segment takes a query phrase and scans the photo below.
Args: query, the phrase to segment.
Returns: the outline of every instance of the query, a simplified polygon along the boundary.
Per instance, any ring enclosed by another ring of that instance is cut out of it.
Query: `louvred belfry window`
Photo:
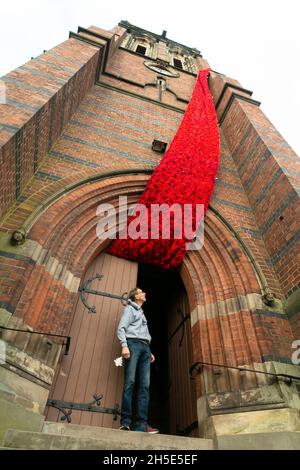
[[[146,55],[146,47],[142,46],[143,45],[138,45],[136,49],[136,52],[142,55]]]
[[[173,60],[174,66],[178,68],[183,69],[182,61],[178,59],[174,58]]]
[[[219,164],[220,148],[218,124],[214,104],[208,85],[209,69],[199,71],[194,91],[179,128],[167,151],[159,164],[154,171],[143,193],[139,199],[138,204],[143,204],[146,209],[142,214],[138,211],[129,218],[127,227],[139,219],[140,233],[139,238],[133,239],[128,236],[123,239],[117,237],[106,251],[112,255],[139,262],[152,264],[164,269],[170,269],[178,267],[181,263],[186,253],[186,242],[193,240],[185,237],[185,229],[182,225],[184,220],[173,216],[169,239],[164,238],[164,219],[160,217],[151,217],[151,207],[155,204],[168,204],[168,207],[178,203],[183,211],[186,204],[192,205],[192,230],[195,231],[200,221],[196,217],[196,204],[204,204],[204,214],[208,207],[210,198],[213,191]],[[154,227],[159,236],[151,239],[151,230]],[[177,228],[181,228],[182,237],[177,238]]]

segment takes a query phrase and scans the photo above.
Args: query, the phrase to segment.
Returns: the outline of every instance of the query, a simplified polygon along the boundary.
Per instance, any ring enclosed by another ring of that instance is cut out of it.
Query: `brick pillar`
[[[94,84],[107,60],[117,47],[124,33],[124,28],[116,27],[111,33],[95,27],[89,29],[78,28],[78,33],[70,33],[70,38],[56,47],[44,53],[1,78],[1,89],[2,103],[0,107],[0,159],[3,164],[3,169],[0,176],[0,220],[15,202],[22,201],[19,197],[32,175],[36,173],[41,162],[76,110],[84,97]]]
[[[260,109],[259,103],[251,98],[251,92],[242,88],[238,82],[221,75],[213,74],[211,81],[211,87],[215,100],[220,124],[243,184],[270,257],[269,263],[273,266],[277,275],[285,297],[284,303],[296,335],[300,338],[300,207],[299,203],[300,189],[299,177],[300,173],[300,163],[299,158]]]
[[[293,334],[291,326],[295,325],[300,311],[299,302],[290,300],[296,299],[299,291],[299,191],[295,175],[298,163],[296,155],[259,108],[260,103],[251,98],[252,92],[245,89],[236,81],[216,73],[211,73],[210,86],[214,97],[222,134],[232,157],[258,228],[258,233],[265,243],[267,259],[256,258],[256,263],[266,262],[277,275],[283,296],[283,305],[270,302],[270,306],[253,302],[247,313],[244,306],[237,307],[237,313],[230,312],[229,304],[223,308],[219,300],[216,304],[215,312],[211,313],[211,302],[199,302],[197,315],[193,314],[193,331],[196,354],[195,359],[216,363],[243,365],[258,370],[289,374],[299,376],[298,368],[291,363]],[[198,378],[198,413],[202,435],[248,433],[279,430],[294,430],[298,421],[300,402],[296,384],[288,385],[280,378],[212,367],[204,367]],[[205,279],[203,272],[200,279]],[[239,326],[234,323],[237,319]],[[226,384],[227,373],[229,378]]]

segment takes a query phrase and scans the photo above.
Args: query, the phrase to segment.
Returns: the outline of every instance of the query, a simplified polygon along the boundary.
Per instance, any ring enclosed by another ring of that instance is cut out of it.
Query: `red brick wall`
[[[268,254],[266,261],[278,278],[287,308],[287,313],[294,316],[291,322],[295,334],[299,336],[298,321],[300,313],[300,305],[294,306],[290,312],[291,297],[300,286],[300,209],[299,198],[300,190],[299,175],[299,158],[251,98],[251,93],[242,91],[240,84],[225,77],[216,76],[211,79],[211,85],[217,106],[218,115],[221,120],[223,133],[253,212],[260,233]]]
[[[5,165],[0,177],[0,219],[21,194],[31,176],[36,172],[39,165],[64,127],[95,80],[96,69],[98,61],[99,49],[74,39],[70,39],[29,62],[5,76],[2,81],[5,85],[5,104],[1,105],[0,122],[1,161]]]
[[[157,102],[157,88],[145,85],[154,84],[158,74],[143,66],[144,58],[120,49],[111,57],[106,71],[137,83],[133,84],[110,75],[101,74],[100,84],[94,84],[100,48],[73,38],[28,64],[32,71],[12,72],[11,78],[21,80],[32,90],[14,83],[12,91],[21,104],[32,107],[31,111],[8,104],[2,149],[8,174],[3,183],[7,185],[1,195],[4,210],[10,209],[2,220],[1,233],[10,232],[27,223],[30,216],[59,191],[66,191],[33,225],[27,237],[38,244],[46,251],[37,263],[30,255],[0,251],[4,271],[0,291],[0,305],[33,325],[62,333],[66,330],[76,296],[62,280],[57,267],[52,269],[51,257],[73,276],[80,278],[92,258],[101,248],[95,235],[96,209],[101,197],[114,202],[119,191],[126,191],[135,201],[144,188],[146,178],[142,171],[154,169],[162,157],[150,149],[154,138],[170,143],[182,119],[185,103],[175,98],[190,99],[195,80],[193,75],[182,72],[179,78],[165,78],[173,93],[164,93],[162,103]],[[270,288],[277,298],[282,298],[298,278],[294,238],[297,229],[292,220],[295,201],[291,158],[285,159],[285,170],[273,181],[276,171],[281,169],[279,155],[264,159],[266,148],[265,127],[293,159],[289,150],[255,104],[236,100],[226,112],[226,103],[232,94],[226,90],[217,112],[226,113],[221,128],[221,164],[211,204],[227,221],[250,249]],[[272,316],[267,308],[260,312],[243,307],[218,319],[203,318],[193,326],[195,357],[232,360],[243,363],[274,357],[288,357],[292,333],[286,317],[276,313]],[[195,273],[191,275],[190,304],[208,306],[251,294],[259,295],[261,290],[252,265],[230,231],[218,229],[216,223],[207,226],[208,247],[197,261],[191,259],[191,269],[195,265]],[[284,201],[293,196],[284,213],[288,226],[287,231],[281,231],[276,215],[282,201],[277,197],[279,184]],[[126,171],[129,175],[106,178],[68,191],[69,184],[77,185],[86,178],[97,178],[108,173]],[[223,78],[212,75],[210,82],[216,104],[223,88]],[[16,151],[20,179],[18,205],[12,206],[16,192]],[[261,173],[249,184],[256,168],[261,165]],[[93,35],[81,33],[81,37],[97,41]],[[293,267],[288,275],[283,259]],[[259,200],[264,189],[269,199]],[[241,90],[241,94],[246,100],[250,94]],[[141,175],[130,174],[131,170],[140,170]],[[53,80],[46,80],[43,74],[52,76]],[[137,94],[152,100],[141,100]],[[239,88],[238,82],[231,80],[234,86]],[[287,247],[284,252],[284,237]]]
[[[236,98],[229,108],[222,125],[222,129],[235,164],[265,243],[272,264],[281,284],[284,294],[288,293],[300,280],[299,250],[300,246],[299,173],[299,160],[297,156],[263,113],[257,105]],[[238,91],[228,87],[218,108],[219,117],[221,116],[228,101],[228,95]],[[219,95],[219,88],[215,95]],[[223,84],[228,81],[224,79]]]
[[[182,118],[183,114],[159,106],[151,103],[142,102],[137,98],[122,94],[96,85],[86,96],[77,110],[63,130],[62,134],[56,141],[39,166],[38,171],[24,190],[22,195],[25,200],[3,224],[2,229],[19,228],[37,205],[41,203],[45,197],[51,195],[71,181],[79,180],[90,175],[116,170],[121,170],[133,168],[155,168],[162,156],[152,151],[151,146],[154,138],[167,142],[171,141]]]

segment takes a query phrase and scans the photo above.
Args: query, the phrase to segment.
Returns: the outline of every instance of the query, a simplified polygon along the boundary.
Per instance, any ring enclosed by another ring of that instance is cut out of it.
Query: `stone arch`
[[[203,247],[200,251],[187,253],[180,273],[188,293],[191,311],[191,320],[194,355],[194,363],[199,361],[214,364],[222,364],[230,366],[251,365],[262,362],[262,354],[259,334],[253,316],[256,310],[266,308],[262,301],[262,285],[246,253],[222,222],[211,209],[207,211],[205,227],[205,242]],[[233,371],[221,370],[222,377],[215,380],[212,367],[207,367],[197,384],[197,396],[203,395],[203,387],[206,394],[216,392],[242,388],[240,377],[236,377]],[[257,387],[257,377],[252,374],[247,379],[247,387]]]
[[[88,184],[78,185],[52,203],[39,217],[29,230],[27,243],[32,246],[31,256],[34,262],[16,309],[15,314],[37,330],[48,331],[51,324],[51,333],[65,334],[71,318],[80,280],[93,259],[109,245],[109,240],[98,241],[96,234],[97,217],[96,209],[99,204],[105,202],[117,205],[119,195],[127,195],[129,204],[136,202],[144,189],[150,176],[141,171],[93,181]],[[254,269],[242,246],[211,208],[206,214],[205,243],[202,251],[188,252],[179,271],[187,291],[191,312],[193,344],[195,361],[202,359],[208,362],[249,364],[255,361],[261,362],[259,342],[253,321],[251,311],[261,304],[261,286]],[[231,379],[226,378],[227,387]]]
[[[109,179],[102,179],[70,190],[67,194],[63,194],[42,213],[29,229],[27,243],[31,244],[31,257],[35,263],[31,267],[31,271],[15,311],[16,315],[23,318],[26,323],[43,331],[47,331],[47,325],[51,324],[52,333],[59,333],[66,329],[76,296],[80,280],[92,259],[106,246],[107,242],[100,243],[96,236],[96,226],[97,222],[96,209],[101,202],[117,203],[119,194],[127,193],[129,203],[135,202],[145,186],[147,175],[130,173],[126,176],[116,176]]]

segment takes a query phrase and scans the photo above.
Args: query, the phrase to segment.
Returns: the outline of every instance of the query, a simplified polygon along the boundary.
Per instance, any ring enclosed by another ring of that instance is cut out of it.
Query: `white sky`
[[[300,155],[300,82],[300,0],[195,0],[142,0],[13,0],[1,5],[0,52],[0,76],[30,60],[31,56],[37,56],[67,39],[70,30],[77,32],[77,26],[87,27],[93,24],[104,29],[112,29],[119,21],[124,20],[148,30],[159,34],[165,29],[169,38],[191,47],[196,47],[208,61],[212,69],[236,79],[246,88],[254,91],[253,98],[262,102],[261,108],[296,152]]]

